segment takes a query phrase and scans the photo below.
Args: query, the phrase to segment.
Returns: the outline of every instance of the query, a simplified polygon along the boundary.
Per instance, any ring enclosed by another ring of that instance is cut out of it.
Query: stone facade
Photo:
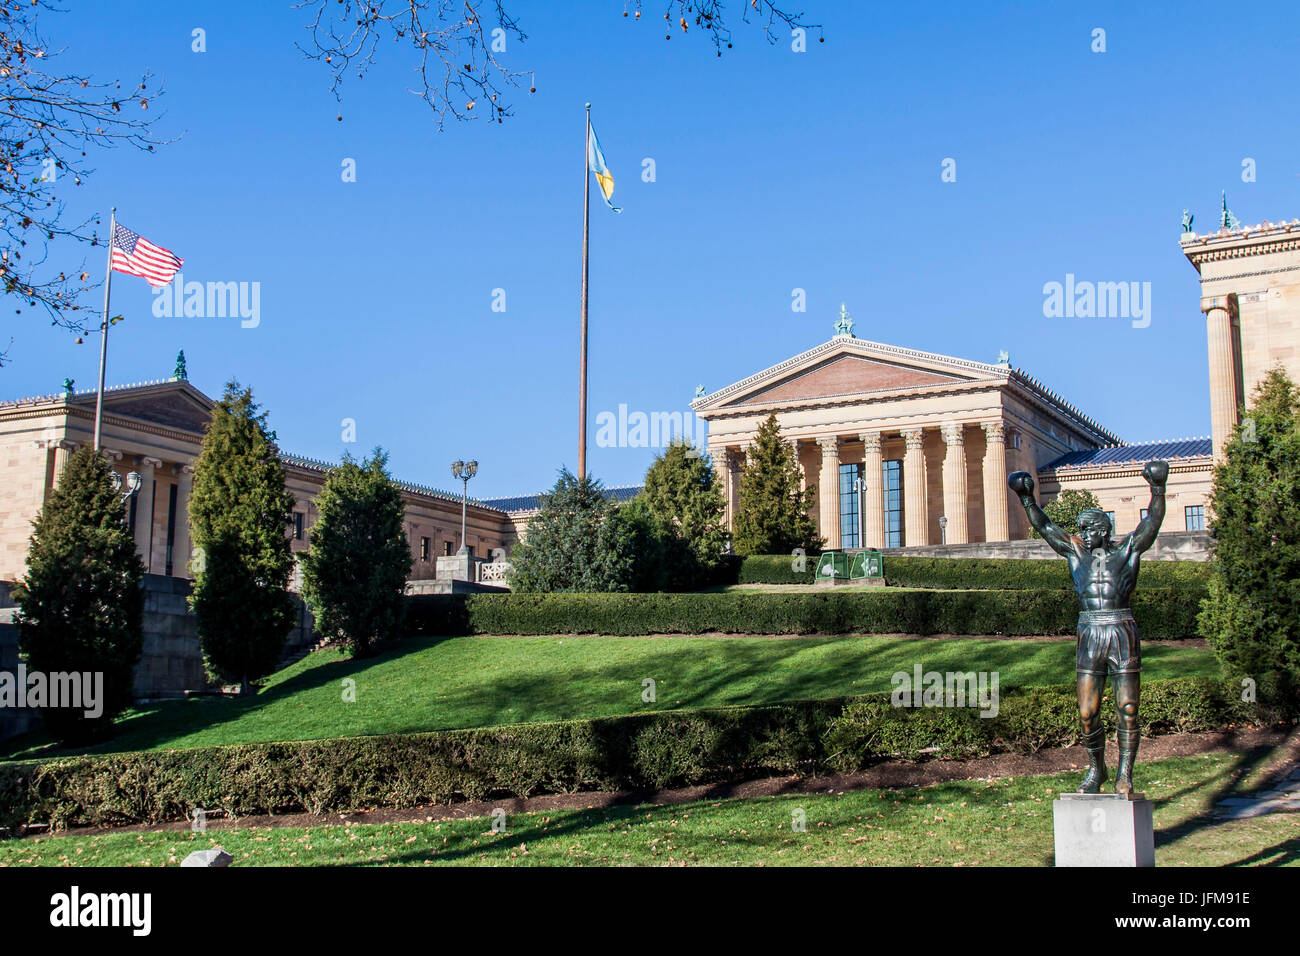
[[[1153,457],[1172,461],[1168,530],[1198,530],[1206,521],[1213,462],[1247,407],[1256,382],[1275,364],[1300,381],[1300,219],[1184,236],[1179,247],[1199,273],[1207,332],[1211,437],[1124,447],[1118,437],[1021,370],[856,339],[845,315],[832,340],[693,402],[693,408],[709,425],[708,447],[724,485],[728,523],[735,514],[745,450],[768,413],[775,412],[796,454],[806,487],[818,489],[813,512],[828,547],[956,544],[1024,539],[1028,531],[1025,515],[1005,489],[1005,475],[1018,468],[1038,474],[1040,500],[1046,502],[1066,488],[1085,488],[1096,494],[1122,534],[1136,525],[1147,498],[1141,467]],[[195,457],[213,401],[184,380],[174,380],[107,390],[103,446],[120,474],[140,473],[143,485],[131,505],[131,524],[149,572],[186,578],[190,548],[186,511]],[[0,582],[22,575],[32,521],[52,488],[69,453],[92,438],[95,393],[85,392],[0,403],[0,481],[6,491],[0,513]],[[423,485],[403,484],[414,580],[436,579],[438,560],[461,546],[459,497]],[[536,495],[471,503],[466,544],[480,560],[509,550],[524,533],[538,501]],[[329,464],[283,455],[288,485],[296,497],[293,550],[308,548],[317,496]],[[621,501],[637,489],[611,489]]]
[[[187,513],[193,468],[214,402],[186,380],[171,380],[105,390],[102,448],[119,474],[138,473],[142,485],[128,506],[128,518],[147,573],[188,579],[191,551]],[[54,486],[70,452],[93,440],[96,393],[87,391],[0,403],[0,479],[6,492],[0,513],[0,581],[14,581],[23,575],[33,521]],[[460,548],[461,504],[459,496],[420,485],[402,483],[413,579],[434,578],[437,557]],[[287,486],[296,498],[293,522],[288,529],[295,552],[307,549],[317,512],[314,503],[330,465],[283,454]],[[467,508],[466,541],[476,556],[489,557],[497,547],[508,551],[520,536],[508,513],[472,501]]]
[[[1069,452],[1118,443],[1120,439],[1020,370],[872,342],[842,333],[824,344],[695,401],[694,411],[709,423],[709,452],[717,463],[725,462],[727,517],[731,522],[739,502],[739,477],[746,449],[769,414],[776,413],[784,438],[793,444],[806,487],[817,489],[816,523],[828,549],[993,541],[1026,536],[1025,518],[1006,487],[1006,474],[1019,469],[1037,471]],[[893,487],[882,469],[894,467]]]
[[[724,482],[728,525],[739,504],[739,479],[747,448],[765,417],[775,412],[785,438],[792,443],[806,487],[818,490],[813,514],[828,548],[914,546],[1023,540],[1028,534],[1027,517],[1005,490],[1005,476],[1014,469],[1037,473],[1039,501],[1045,504],[1068,487],[1092,491],[1121,534],[1134,529],[1150,497],[1141,473],[1146,461],[1159,458],[1172,464],[1165,530],[1194,532],[1207,527],[1213,463],[1250,403],[1255,385],[1271,367],[1280,366],[1300,382],[1300,219],[1182,236],[1180,248],[1199,273],[1207,333],[1211,437],[1126,446],[1116,436],[1020,370],[856,339],[844,313],[834,339],[695,401],[692,408],[709,423],[708,449]]]
[[[1300,381],[1300,218],[1286,223],[1268,223],[1231,230],[1224,228],[1204,236],[1193,233],[1184,234],[1180,247],[1199,274],[1202,295],[1200,306],[1206,321],[1211,402],[1211,432],[1215,457],[1240,420],[1242,408],[1249,405],[1255,385],[1271,367],[1281,364],[1293,381]]]

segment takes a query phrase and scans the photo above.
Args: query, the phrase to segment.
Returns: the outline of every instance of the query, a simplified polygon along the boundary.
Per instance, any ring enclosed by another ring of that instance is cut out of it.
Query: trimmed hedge
[[[717,593],[523,594],[418,595],[407,598],[407,633],[442,636],[470,634],[519,635],[566,634],[618,635],[731,633],[754,634],[865,634],[1066,635],[1076,633],[1078,605],[1073,592],[1062,589],[984,591],[916,591],[880,589],[811,589],[806,593],[746,591]],[[1133,608],[1141,636],[1151,639],[1181,639],[1195,635],[1200,596],[1174,589],[1144,589],[1136,593]]]
[[[999,590],[1072,589],[1072,583],[1065,560],[938,558],[889,556],[884,557],[885,582],[891,586],[949,589],[995,589]],[[1172,561],[1149,561],[1141,564],[1137,595],[1151,589],[1182,588],[1204,598],[1212,567],[1208,562]]]
[[[886,553],[884,561],[886,583],[890,586],[935,589],[974,589],[1003,590],[1072,589],[1072,584],[1065,560],[950,558],[894,556]],[[815,582],[816,554],[806,557],[804,572],[794,571],[794,557],[789,555],[754,555],[732,559],[731,584],[811,584]],[[1139,592],[1151,588],[1186,588],[1203,597],[1212,569],[1208,562],[1176,561],[1149,561],[1142,564],[1139,579]]]
[[[732,583],[743,584],[813,584],[818,555],[810,555],[803,557],[804,568],[801,572],[794,569],[796,557],[792,555],[751,555],[735,560],[734,579]]]
[[[186,819],[196,806],[234,816],[302,810],[316,813],[588,790],[645,789],[737,780],[772,774],[858,771],[885,757],[916,758],[925,750],[946,757],[968,757],[1009,750],[1023,752],[1075,743],[1079,735],[1073,686],[1002,689],[998,715],[983,720],[974,709],[892,707],[889,693],[751,707],[713,708],[467,730],[87,756],[0,765],[0,824],[119,825]],[[1143,688],[1142,714],[1147,734],[1214,730],[1231,724],[1276,722],[1281,716],[1240,700],[1232,683],[1202,678],[1148,682]]]

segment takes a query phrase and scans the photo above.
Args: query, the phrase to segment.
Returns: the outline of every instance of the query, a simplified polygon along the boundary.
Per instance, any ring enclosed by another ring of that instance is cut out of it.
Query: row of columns
[[[141,485],[135,496],[137,513],[133,534],[137,549],[149,572],[164,573],[166,561],[155,568],[152,557],[154,508],[160,474],[166,474],[162,459],[138,454],[125,470],[137,472],[141,478]],[[194,468],[189,464],[178,463],[168,466],[177,477],[177,504],[172,546],[172,576],[189,576],[188,565],[191,555],[191,547],[188,518],[188,507],[191,494]],[[64,439],[44,441],[45,448],[53,450],[53,469],[50,486],[56,485],[70,456],[80,445],[76,442]],[[122,462],[125,456],[122,451],[105,448],[100,452],[115,462]]]
[[[942,467],[946,543],[958,544],[970,541],[968,467],[965,439],[966,423],[945,423],[940,429],[946,447]],[[1002,422],[978,423],[985,433],[986,449],[982,464],[984,496],[985,536],[988,541],[1009,541],[1009,516],[1006,483],[1006,429]],[[930,544],[924,428],[916,427],[900,431],[906,447],[903,462],[904,541],[908,545]],[[864,473],[867,477],[860,505],[863,516],[865,547],[878,548],[884,547],[883,448],[885,432],[865,432],[857,436],[863,444]],[[821,453],[821,468],[818,486],[818,528],[828,550],[841,548],[839,484],[840,436],[815,438]],[[726,458],[728,483],[725,499],[728,525],[732,523],[739,504],[739,477],[746,453],[729,449]],[[804,466],[797,452],[799,439],[789,439],[803,472]]]

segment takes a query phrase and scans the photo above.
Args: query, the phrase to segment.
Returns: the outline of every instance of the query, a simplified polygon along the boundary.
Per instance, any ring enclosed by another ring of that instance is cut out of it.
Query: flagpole
[[[106,274],[103,311],[101,330],[101,344],[94,430],[94,449],[97,453],[101,448],[103,403],[105,384],[107,341],[109,322],[110,294],[112,269],[112,252],[115,227],[115,207],[112,207],[110,214],[110,227],[108,233]]]
[[[581,313],[580,338],[579,423],[578,479],[584,478],[586,473],[586,458],[587,442],[586,438],[587,366],[588,298],[589,195],[590,165],[590,113],[591,103],[586,103],[586,126],[584,156],[584,213],[580,309]]]

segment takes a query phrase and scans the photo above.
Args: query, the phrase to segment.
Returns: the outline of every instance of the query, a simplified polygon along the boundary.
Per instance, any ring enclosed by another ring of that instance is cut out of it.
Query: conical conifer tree
[[[1270,369],[1256,388],[1253,405],[1223,449],[1223,456],[1214,473],[1211,530],[1215,569],[1199,623],[1225,669],[1236,677],[1249,678],[1263,699],[1300,704],[1300,394],[1281,368]]]
[[[816,488],[801,489],[801,474],[792,449],[782,440],[776,416],[772,413],[760,428],[741,473],[738,511],[733,524],[733,547],[737,554],[788,554],[799,548],[807,552],[820,550],[822,544],[809,510],[816,499]]]
[[[654,520],[657,533],[679,545],[668,553],[674,566],[667,569],[666,586],[680,588],[705,584],[725,560],[726,531],[724,524],[724,503],[710,459],[684,440],[671,442],[655,460],[647,472],[641,497]]]
[[[191,601],[208,672],[219,681],[240,684],[242,694],[251,692],[252,682],[272,671],[280,659],[285,638],[294,621],[295,604],[287,589],[293,561],[287,530],[295,498],[285,489],[284,474],[265,413],[254,403],[251,391],[231,381],[215,407],[196,462],[189,511],[196,556]]]
[[[377,447],[370,458],[359,463],[347,455],[340,466],[331,470],[316,501],[318,516],[312,527],[310,548],[302,557],[303,593],[312,606],[318,632],[351,646],[355,656],[367,656],[377,642],[395,635],[404,614],[404,587],[413,561],[404,527],[405,508],[400,489],[386,471],[387,455]]]
[[[50,707],[44,711],[45,724],[54,736],[70,744],[108,735],[114,718],[130,701],[134,669],[141,655],[143,597],[141,587],[144,569],[125,521],[123,498],[106,458],[87,447],[71,454],[53,491],[34,523],[25,577],[15,586],[20,645],[29,673],[102,674],[101,716],[87,717],[84,708]]]

